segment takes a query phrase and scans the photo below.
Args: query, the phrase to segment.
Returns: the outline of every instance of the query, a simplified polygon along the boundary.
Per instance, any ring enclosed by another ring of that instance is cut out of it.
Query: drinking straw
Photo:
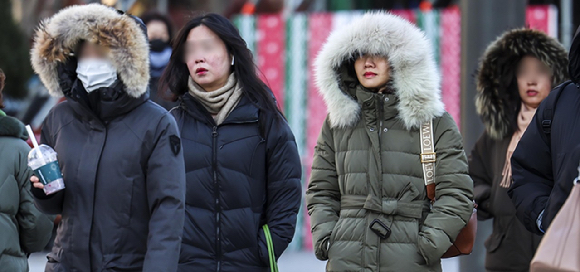
[[[38,148],[39,146],[34,134],[34,133],[31,128],[29,124],[28,126],[27,124],[26,129],[29,135],[29,137],[34,146],[35,149],[37,149],[39,154],[43,161],[45,160],[43,155]]]

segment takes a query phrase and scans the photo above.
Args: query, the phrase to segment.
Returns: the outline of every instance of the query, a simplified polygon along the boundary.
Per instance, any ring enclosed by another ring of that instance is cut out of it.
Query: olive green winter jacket
[[[468,175],[467,160],[462,144],[462,138],[452,118],[445,112],[440,98],[439,81],[430,47],[420,31],[402,19],[381,13],[373,13],[365,16],[345,29],[331,35],[316,61],[316,80],[329,112],[316,146],[312,169],[312,174],[306,197],[311,223],[316,256],[322,260],[328,259],[327,271],[441,271],[440,257],[450,246],[472,213],[472,181]],[[353,56],[361,53],[379,54],[387,57],[392,69],[392,86],[384,95],[372,92],[359,85],[352,70]],[[419,126],[433,119],[435,149],[437,158],[435,170],[436,200],[431,208],[426,193],[420,156],[421,152]],[[391,230],[390,236],[382,238],[369,227]]]

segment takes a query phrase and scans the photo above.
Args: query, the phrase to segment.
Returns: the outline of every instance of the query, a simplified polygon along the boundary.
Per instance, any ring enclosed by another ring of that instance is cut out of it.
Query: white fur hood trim
[[[398,105],[399,117],[408,129],[417,128],[423,123],[443,114],[445,110],[441,98],[440,77],[434,57],[432,47],[422,31],[409,22],[398,16],[383,12],[372,12],[366,14],[346,27],[333,31],[326,42],[315,61],[315,82],[328,108],[331,126],[343,128],[355,125],[360,117],[360,107],[356,100],[340,88],[340,77],[338,71],[345,61],[355,58],[361,53],[378,54],[387,57],[392,68],[391,77],[393,81],[393,87],[400,101]]]

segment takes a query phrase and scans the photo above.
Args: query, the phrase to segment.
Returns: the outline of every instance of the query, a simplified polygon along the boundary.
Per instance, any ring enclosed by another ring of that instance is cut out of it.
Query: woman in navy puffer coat
[[[181,132],[186,168],[186,213],[179,271],[267,271],[269,262],[266,241],[262,226],[267,223],[271,232],[276,259],[280,256],[292,240],[301,199],[301,165],[294,137],[267,87],[256,75],[251,53],[233,25],[221,15],[209,14],[191,20],[180,32],[174,43],[173,54],[161,82],[181,100],[180,106],[172,110]]]

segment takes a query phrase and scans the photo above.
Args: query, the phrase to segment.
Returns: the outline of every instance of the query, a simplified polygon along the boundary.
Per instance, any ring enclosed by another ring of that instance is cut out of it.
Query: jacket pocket
[[[342,227],[342,220],[339,218],[329,237],[328,241],[328,245],[327,248],[324,244],[326,250],[326,254],[327,258],[330,258],[331,256],[331,250],[333,246]]]
[[[108,254],[103,257],[103,271],[114,271],[133,272],[142,271],[143,267],[144,259],[144,255],[140,254]]]
[[[328,260],[328,250],[329,246],[327,244],[329,243],[330,235],[324,238],[315,245],[315,255],[317,258],[318,259],[323,261]]]
[[[131,225],[131,218],[132,208],[134,196],[133,197],[134,192],[135,180],[131,178],[123,182],[118,183],[123,185],[118,187],[118,192],[121,193],[116,196],[120,196],[117,201],[118,206],[119,218],[119,222],[120,226],[126,227]]]
[[[486,246],[487,253],[492,253],[496,251],[501,245],[505,237],[505,233],[491,233],[493,234],[489,236],[484,243],[485,248]]]
[[[338,231],[340,228],[341,223],[342,223],[340,219],[339,219],[336,224],[331,233],[329,237],[329,244],[328,248],[329,250],[331,246],[335,240],[337,235]]]

